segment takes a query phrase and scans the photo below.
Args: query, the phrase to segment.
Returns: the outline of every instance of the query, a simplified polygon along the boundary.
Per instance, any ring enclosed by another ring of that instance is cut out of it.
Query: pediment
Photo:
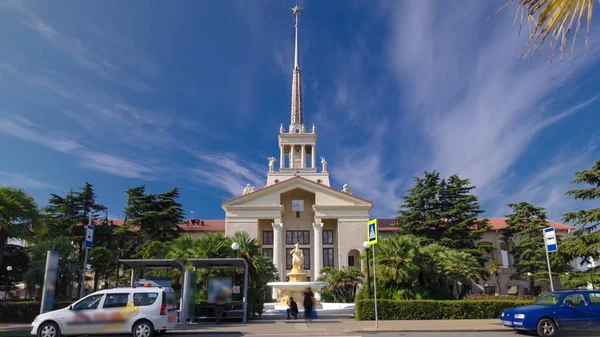
[[[352,195],[301,177],[295,177],[276,184],[271,185],[251,193],[224,202],[221,206],[225,209],[232,206],[236,208],[243,207],[263,207],[267,208],[276,206],[280,207],[280,197],[282,193],[296,189],[301,189],[315,194],[316,204],[320,207],[345,207],[359,206],[371,208],[373,204],[371,201]]]

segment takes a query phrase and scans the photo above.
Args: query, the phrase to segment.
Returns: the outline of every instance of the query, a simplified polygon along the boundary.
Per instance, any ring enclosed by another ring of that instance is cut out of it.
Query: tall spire
[[[303,107],[302,96],[301,71],[299,61],[299,47],[298,36],[299,16],[302,10],[300,6],[295,6],[292,10],[295,17],[295,51],[293,75],[292,92],[291,117],[290,133],[304,133]]]

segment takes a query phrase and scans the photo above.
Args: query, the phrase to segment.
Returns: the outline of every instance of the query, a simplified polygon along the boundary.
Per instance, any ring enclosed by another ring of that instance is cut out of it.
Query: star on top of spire
[[[298,6],[297,4],[296,6],[292,8],[293,14],[296,15],[300,14],[300,13],[303,9],[303,8]]]

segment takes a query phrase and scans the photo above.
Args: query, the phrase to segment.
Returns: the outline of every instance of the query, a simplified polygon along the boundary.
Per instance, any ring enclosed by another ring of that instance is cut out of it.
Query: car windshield
[[[547,294],[541,297],[532,304],[536,305],[553,306],[557,305],[561,297],[561,294],[557,293],[547,293]]]

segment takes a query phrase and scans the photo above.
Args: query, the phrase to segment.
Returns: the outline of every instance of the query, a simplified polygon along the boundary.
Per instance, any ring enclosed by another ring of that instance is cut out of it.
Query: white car
[[[174,289],[146,285],[142,287],[129,287],[98,291],[85,297],[66,308],[45,313],[37,316],[32,324],[31,334],[40,337],[56,337],[72,335],[117,334],[131,334],[135,337],[152,337],[174,327],[177,323],[177,299]]]

